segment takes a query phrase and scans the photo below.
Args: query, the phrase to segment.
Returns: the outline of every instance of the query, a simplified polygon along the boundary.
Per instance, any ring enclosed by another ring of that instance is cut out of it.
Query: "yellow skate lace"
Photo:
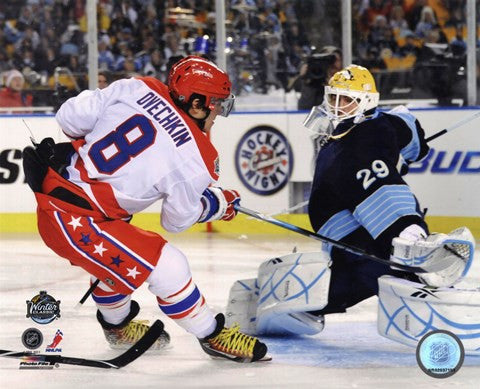
[[[240,356],[252,357],[255,344],[257,340],[255,337],[249,336],[240,332],[240,326],[236,323],[230,328],[225,328],[215,337],[209,340],[211,346],[221,351]]]
[[[147,320],[132,320],[127,326],[122,329],[122,341],[129,343],[134,343],[140,339],[148,330],[151,327],[148,325],[149,321]]]

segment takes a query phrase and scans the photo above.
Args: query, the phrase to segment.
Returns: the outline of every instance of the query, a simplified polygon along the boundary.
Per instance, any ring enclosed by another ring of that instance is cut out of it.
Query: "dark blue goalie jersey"
[[[316,161],[316,166],[309,204],[309,215],[312,226],[319,234],[359,247],[372,254],[389,259],[392,239],[410,224],[418,224],[428,232],[418,201],[402,177],[408,164],[422,159],[428,152],[428,147],[424,139],[424,132],[419,123],[407,109],[399,109],[387,113],[375,111],[370,113],[366,120],[355,125],[352,120],[342,122],[338,125],[333,134],[336,139],[332,139],[320,149]],[[335,247],[332,251],[333,260],[339,251]]]

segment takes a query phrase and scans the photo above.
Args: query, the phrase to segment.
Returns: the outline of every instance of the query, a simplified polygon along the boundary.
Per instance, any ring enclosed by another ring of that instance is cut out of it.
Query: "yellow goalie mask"
[[[339,122],[353,117],[357,123],[362,120],[364,112],[377,107],[379,100],[379,94],[376,88],[374,79],[372,75],[366,68],[352,64],[333,75],[325,87],[324,102],[324,106],[328,114],[334,122]]]

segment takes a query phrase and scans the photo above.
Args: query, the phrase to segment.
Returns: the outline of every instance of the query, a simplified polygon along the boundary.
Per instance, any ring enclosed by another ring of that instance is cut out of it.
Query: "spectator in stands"
[[[36,70],[40,72],[46,73],[47,76],[53,76],[55,69],[59,63],[58,57],[54,48],[55,47],[47,46],[39,50],[35,54]]]
[[[98,74],[98,87],[99,89],[103,89],[107,87],[111,82],[111,76],[109,72],[105,71],[100,71]]]
[[[6,42],[9,44],[13,44],[19,39],[21,35],[19,31],[13,26],[11,21],[6,21],[5,19],[5,15],[2,13],[0,13],[0,28],[3,32],[5,36]]]
[[[397,5],[392,8],[390,15],[389,25],[393,30],[399,37],[404,37],[411,31],[405,18],[405,13],[401,5]]]
[[[449,17],[444,26],[457,26],[460,24],[465,23],[466,19],[465,14],[466,5],[464,0],[457,1],[449,1],[447,4],[449,15]],[[479,3],[477,0],[477,8],[479,7]]]
[[[113,14],[110,26],[108,32],[111,37],[114,37],[125,28],[130,28],[131,32],[132,30],[133,32],[134,26],[130,20],[130,19],[125,16],[120,8],[115,8],[115,10]]]
[[[463,25],[457,25],[456,28],[456,34],[455,36],[450,43],[450,45],[451,51],[454,56],[462,56],[466,53],[467,47],[467,45],[463,37]]]
[[[141,47],[142,49],[135,53],[135,60],[139,67],[139,70],[145,69],[145,66],[150,62],[150,58],[152,51],[158,47],[156,38],[148,27],[144,26],[141,30],[141,40],[137,43],[137,47]]]
[[[0,107],[4,108],[7,107],[9,108],[14,107],[32,107],[32,96],[28,94],[23,93],[23,88],[25,80],[22,74],[17,70],[10,70],[5,77],[5,87],[0,92]],[[15,111],[15,113],[28,113],[28,111]]]
[[[419,52],[419,47],[415,44],[415,40],[416,38],[414,33],[410,31],[405,37],[405,44],[399,48],[399,54],[402,58],[403,57],[410,55],[415,55],[413,56],[417,57]]]
[[[379,70],[386,69],[386,65],[384,61],[381,57],[380,53],[377,47],[372,46],[367,48],[366,56],[362,61],[362,66],[363,66],[369,69],[374,72]]]
[[[120,45],[120,53],[117,57],[117,60],[114,66],[115,71],[124,72],[124,71],[131,72],[137,72],[141,70],[140,62],[135,60],[133,48],[129,46],[127,42],[122,42]],[[125,65],[126,61],[128,63]]]
[[[368,35],[368,41],[371,46],[378,46],[378,43],[384,39],[385,30],[389,29],[388,21],[386,17],[382,15],[378,15],[371,26],[370,31]]]
[[[40,42],[40,38],[38,33],[34,30],[32,26],[26,26],[25,29],[22,34],[21,38],[14,44],[17,49],[25,46],[23,44],[24,41],[28,41],[28,47],[33,48],[31,49],[36,50]]]
[[[280,21],[277,15],[273,12],[273,8],[271,6],[267,6],[266,8],[265,6],[265,12],[263,16],[266,24],[267,25],[269,30],[270,30],[274,33],[280,33],[282,29],[281,26]]]
[[[9,60],[7,52],[5,51],[1,45],[0,46],[0,74],[12,68],[12,65],[10,60]],[[1,29],[0,31],[0,37],[1,35]],[[1,43],[1,38],[0,41]]]
[[[166,62],[164,57],[162,53],[159,49],[154,49],[151,53],[149,62],[145,66],[143,71],[144,75],[149,76],[155,77],[161,80],[165,80],[166,70]]]
[[[432,8],[428,6],[424,6],[421,12],[420,20],[417,24],[415,28],[415,32],[418,37],[423,38],[427,36],[428,31],[432,30],[437,25],[437,21],[434,12]]]
[[[28,48],[25,48],[21,51],[16,53],[15,57],[13,61],[15,68],[22,70],[26,68],[33,69],[37,69],[34,53],[32,49],[27,47]]]
[[[374,24],[378,16],[382,16],[386,19],[389,14],[390,14],[392,6],[392,2],[389,0],[370,0],[368,6],[364,10],[360,17],[361,25],[367,29]]]
[[[144,15],[142,18],[142,22],[144,26],[148,26],[150,29],[152,34],[157,37],[161,35],[162,25],[161,20],[158,16],[157,11],[154,5],[152,4],[148,4],[145,9],[144,11]]]
[[[105,40],[102,40],[98,42],[98,65],[99,69],[109,70],[113,70],[114,69],[115,59],[113,54],[110,50]]]
[[[234,12],[233,20],[232,22],[234,30],[240,35],[249,35],[251,34],[251,30],[249,20],[248,21],[249,16],[247,12]]]
[[[297,106],[299,110],[308,110],[314,106],[319,105],[323,102],[324,90],[324,86],[328,81],[331,76],[342,68],[342,54],[340,49],[333,46],[325,46],[317,53],[311,54],[301,66],[298,78],[294,83],[294,88],[301,93]]]
[[[184,49],[181,45],[180,42],[180,38],[175,34],[168,34],[165,38],[165,50],[164,48],[165,57],[167,60],[171,57],[177,57],[181,56],[183,57],[187,55],[187,54]]]
[[[282,36],[285,59],[284,59],[287,84],[286,90],[289,91],[291,82],[294,81],[304,57],[308,53],[310,53],[310,45],[305,33],[297,21],[292,22],[290,21],[285,24]]]
[[[408,23],[410,30],[414,31],[417,25],[420,20],[421,14],[423,8],[428,5],[428,0],[416,0],[412,2],[411,1],[411,5],[405,7],[405,17]]]

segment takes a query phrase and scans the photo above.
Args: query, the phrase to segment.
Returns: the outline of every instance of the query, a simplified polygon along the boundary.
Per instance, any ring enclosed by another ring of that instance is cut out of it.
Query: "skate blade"
[[[234,356],[228,355],[230,356],[222,355],[212,355],[210,354],[211,359],[224,361],[226,360],[238,363],[251,363],[264,362],[268,362],[272,360],[272,357],[268,354],[261,358],[261,359],[254,361],[250,358]]]
[[[163,342],[157,345],[157,344],[152,345],[146,352],[146,354],[149,354],[162,353],[173,348],[173,345],[172,345],[169,340],[168,342]],[[127,350],[132,346],[130,345],[115,345],[109,344],[110,348],[114,350],[118,350],[123,351]]]
[[[272,359],[271,355],[267,354],[264,357],[254,362],[268,362],[272,360]]]

